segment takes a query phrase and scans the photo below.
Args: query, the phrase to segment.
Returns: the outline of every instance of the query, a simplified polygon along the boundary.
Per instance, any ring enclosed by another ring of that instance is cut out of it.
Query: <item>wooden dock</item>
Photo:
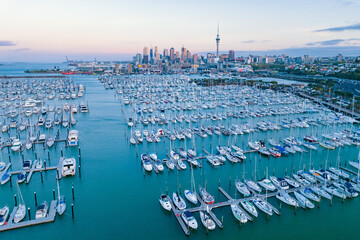
[[[48,214],[45,218],[29,220],[27,221],[23,221],[18,223],[14,223],[13,220],[14,219],[17,208],[17,207],[14,208],[12,212],[6,225],[0,226],[0,232],[26,227],[42,224],[52,222],[55,220],[56,213],[56,209],[57,201],[53,200],[50,205]],[[35,218],[35,215],[31,217]]]
[[[185,234],[185,235],[189,236],[190,234],[189,228],[187,227],[186,226],[184,222],[181,218],[182,211],[176,209],[170,197],[168,195],[167,197],[171,205],[172,212],[173,212],[177,220]]]
[[[357,176],[357,172],[354,171],[350,169],[340,166],[339,168],[352,174],[356,176]]]
[[[265,194],[259,194],[253,191],[252,191],[252,196],[250,197],[235,199],[230,196],[223,188],[219,187],[218,189],[227,199],[227,201],[210,204],[206,204],[196,192],[196,196],[201,206],[195,206],[197,207],[190,208],[183,210],[176,209],[174,205],[172,204],[173,213],[179,217],[185,211],[196,212],[203,211],[208,213],[214,221],[219,228],[223,228],[222,221],[219,220],[212,211],[212,210],[217,208],[229,206],[232,204],[238,204],[238,206],[245,214],[249,221],[253,221],[253,217],[244,210],[240,204],[241,202],[248,201],[253,201],[257,197],[258,197],[267,202],[274,212],[275,214],[280,215],[280,211],[267,201],[266,199],[274,197],[279,193],[279,189],[276,191]],[[300,190],[304,188],[303,186],[296,188],[292,188],[285,191],[288,193],[293,193]],[[187,236],[190,233],[186,231],[186,227],[182,221],[182,224],[180,218],[178,218],[179,224],[185,226],[181,226]],[[317,186],[323,185],[322,183],[318,183]],[[171,201],[169,197],[167,198]]]

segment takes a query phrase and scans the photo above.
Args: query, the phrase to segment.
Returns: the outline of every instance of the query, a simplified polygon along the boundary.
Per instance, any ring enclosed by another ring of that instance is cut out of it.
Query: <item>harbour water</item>
[[[133,146],[128,141],[129,128],[126,122],[132,107],[123,106],[114,90],[105,90],[103,85],[98,81],[97,76],[75,76],[70,76],[75,82],[86,86],[86,93],[83,100],[88,104],[90,112],[85,115],[76,115],[77,123],[74,128],[78,130],[82,155],[81,176],[66,177],[60,181],[60,191],[67,197],[68,208],[64,215],[56,217],[55,222],[1,233],[3,239],[47,239],[62,239],[66,238],[83,239],[108,239],[112,238],[125,239],[186,239],[173,214],[162,209],[158,200],[161,193],[166,193],[167,187],[170,195],[181,185],[181,189],[190,188],[191,173],[189,169],[181,171],[169,171],[166,167],[163,173],[144,174],[139,154],[156,151],[161,159],[166,158],[165,150],[170,148],[169,140],[164,138],[160,143],[149,143]],[[274,215],[267,220],[265,215],[261,213],[253,222],[239,225],[233,216],[229,207],[213,210],[218,219],[223,219],[224,229],[218,229],[206,235],[206,229],[199,225],[198,231],[191,231],[190,239],[340,239],[356,239],[356,228],[360,223],[360,198],[342,200],[334,197],[331,207],[329,200],[322,199],[319,208],[304,210],[291,208],[282,203],[281,216]],[[271,158],[260,157],[258,153],[247,154],[246,162],[233,164],[227,163],[214,169],[204,160],[201,168],[194,169],[195,183],[204,185],[206,180],[208,191],[214,195],[216,202],[227,200],[217,189],[219,183],[234,198],[239,196],[234,185],[234,180],[245,175],[250,178],[255,175],[254,171],[256,162],[256,179],[262,178],[267,168],[270,175],[282,177],[293,169],[308,168],[310,152],[278,158]],[[38,201],[52,200],[52,190],[56,188],[56,172],[44,172],[44,183],[41,183],[40,174],[35,174],[29,184],[20,186],[25,202],[34,215],[35,206],[33,193],[37,192]],[[342,164],[357,159],[359,148],[353,145],[343,147],[328,151],[320,147],[311,153],[311,158],[316,170],[325,163],[335,165],[339,153]],[[311,132],[310,128],[255,133],[252,140],[260,140],[274,138],[278,140],[295,133],[301,136]],[[197,153],[201,153],[201,148],[215,152],[215,148],[218,144],[227,145],[229,137],[212,135],[206,138],[196,137]],[[0,206],[8,205],[11,210],[14,205],[14,196],[17,192],[15,185],[0,186]],[[14,64],[9,71],[6,65],[0,67],[0,75],[23,75],[24,64]],[[317,134],[350,128],[349,124],[317,127]],[[243,148],[248,148],[249,135],[242,135],[237,137],[236,143]],[[65,156],[78,156],[78,148],[63,148]],[[51,160],[55,163],[60,156],[58,149],[64,146],[60,144],[57,150],[50,150]],[[75,219],[71,219],[71,212],[69,205],[74,202]],[[234,120],[227,119],[221,123],[224,124],[245,121],[240,119]],[[177,139],[173,144],[174,149],[185,145]],[[39,157],[45,159],[48,153],[39,149]],[[279,201],[275,198],[268,201],[279,208]],[[39,69],[39,64],[25,66],[29,69]],[[75,200],[71,199],[71,186],[75,188]],[[7,149],[2,149],[3,160],[7,158]],[[33,153],[26,151],[26,158],[31,158]],[[200,224],[199,214],[194,214]],[[13,159],[18,159],[17,155],[12,153]],[[191,146],[191,140],[187,140],[187,145]]]

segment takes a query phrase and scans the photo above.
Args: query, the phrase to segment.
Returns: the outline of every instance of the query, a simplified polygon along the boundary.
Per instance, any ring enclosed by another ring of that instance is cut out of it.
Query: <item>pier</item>
[[[348,110],[346,108],[342,108],[340,105],[334,104],[330,102],[327,102],[315,97],[313,97],[304,93],[298,92],[300,93],[296,93],[298,96],[309,99],[310,100],[323,106],[325,106],[332,110],[336,110],[345,114],[346,115],[354,117],[355,119],[359,121],[360,119],[360,115],[359,113]]]
[[[53,200],[50,205],[47,216],[43,218],[24,221],[18,223],[14,223],[13,220],[15,216],[17,208],[15,206],[12,212],[6,225],[0,226],[0,232],[26,227],[52,222],[55,220],[56,214],[56,210],[57,200]]]
[[[201,206],[192,207],[194,208],[189,208],[184,210],[180,210],[175,207],[172,201],[169,196],[168,198],[171,204],[172,210],[183,230],[186,235],[189,235],[190,233],[187,227],[181,218],[181,214],[185,211],[193,212],[191,213],[202,211],[207,212],[211,217],[219,228],[223,228],[223,223],[216,216],[212,211],[212,210],[217,208],[229,206],[236,203],[248,219],[249,221],[253,221],[253,217],[245,210],[241,207],[240,203],[246,201],[253,201],[257,197],[261,198],[262,200],[267,202],[267,203],[272,209],[275,214],[280,215],[280,211],[267,201],[266,199],[274,197],[279,193],[279,189],[273,192],[266,194],[259,194],[253,191],[252,191],[252,196],[243,198],[235,199],[230,196],[222,187],[218,187],[218,189],[227,199],[227,201],[210,204],[206,204],[196,192],[196,196]],[[300,190],[304,188],[303,186],[296,188],[292,188],[284,191],[290,194]],[[317,186],[322,186],[324,183],[318,183]],[[317,184],[311,184],[315,186]]]

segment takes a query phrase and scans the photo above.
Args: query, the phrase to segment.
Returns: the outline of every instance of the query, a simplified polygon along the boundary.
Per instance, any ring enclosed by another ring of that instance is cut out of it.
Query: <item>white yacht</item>
[[[14,220],[13,218],[14,223],[18,223],[22,220],[23,220],[26,215],[26,208],[24,204],[19,204],[15,214]]]
[[[78,131],[76,130],[72,130],[69,132],[68,139],[68,146],[77,146],[78,144]]]
[[[297,201],[293,198],[286,192],[282,190],[281,192],[280,190],[280,193],[276,195],[276,199],[277,198],[287,204],[291,206],[298,206],[298,205]]]
[[[21,146],[21,143],[19,139],[14,139],[12,145],[11,150],[12,148],[12,151],[16,152],[20,150]]]
[[[185,170],[186,168],[186,166],[181,159],[178,159],[177,162],[179,166],[182,170]]]
[[[196,230],[198,228],[198,224],[192,213],[188,211],[184,211],[181,216],[184,222],[191,228]]]
[[[314,186],[309,188],[315,193],[321,196],[330,200],[332,199],[332,196],[328,193],[323,188],[319,188],[319,187]]]
[[[166,166],[169,168],[167,169],[174,170],[175,165],[173,161],[168,159],[164,159],[166,160],[165,163],[166,161]]]
[[[234,216],[234,217],[242,223],[246,223],[248,220],[248,219],[241,208],[236,204],[234,203],[232,204],[231,205],[231,209]]]
[[[174,192],[173,195],[173,200],[174,204],[178,209],[183,210],[186,208],[186,204],[184,200],[183,200],[179,194]]]
[[[280,189],[285,190],[289,189],[289,185],[285,179],[283,178],[278,178],[274,176],[270,176],[270,179],[276,187]]]
[[[48,203],[45,201],[37,207],[36,214],[35,218],[37,219],[44,218],[47,216],[48,207]]]
[[[61,215],[65,212],[66,208],[65,198],[64,196],[60,196],[57,202],[56,210],[59,215]]]
[[[265,178],[265,179],[259,181],[258,184],[265,189],[269,191],[275,191],[276,189],[275,185],[268,179]]]
[[[184,191],[184,192],[186,199],[190,201],[191,203],[196,204],[197,204],[198,201],[196,195],[193,191],[187,189],[185,190]]]
[[[302,195],[311,200],[318,202],[320,201],[319,197],[316,195],[314,193],[311,189],[307,188],[303,188],[305,189],[302,189],[299,191]]]
[[[298,202],[298,203],[301,207],[305,209],[306,208],[312,208],[310,209],[314,208],[314,204],[307,199],[306,197],[301,194],[297,192],[294,192],[294,194]]]
[[[214,222],[205,212],[201,211],[200,212],[200,218],[203,225],[203,226],[209,230],[214,230],[216,226]]]
[[[165,210],[169,211],[171,210],[171,206],[170,202],[168,198],[165,194],[161,194],[160,199],[159,197],[159,201],[161,205]]]
[[[75,175],[76,171],[76,162],[75,158],[66,158],[68,159],[64,159],[62,163],[62,175],[63,177],[68,176]]]
[[[245,180],[245,184],[247,185],[249,189],[255,190],[257,192],[261,192],[261,189],[254,181],[250,180]]]
[[[243,182],[239,181],[235,181],[235,185],[237,190],[246,197],[250,196],[251,193],[250,192],[248,188]]]
[[[7,220],[9,213],[9,208],[10,207],[6,206],[0,209],[0,226],[4,225]]]
[[[149,156],[147,154],[143,154],[142,153],[141,158],[143,165],[143,167],[146,171],[151,172],[153,168],[151,163],[150,160]]]
[[[253,203],[249,202],[246,198],[244,201],[240,201],[241,204],[244,209],[248,212],[255,217],[259,216],[258,215],[258,213]]]

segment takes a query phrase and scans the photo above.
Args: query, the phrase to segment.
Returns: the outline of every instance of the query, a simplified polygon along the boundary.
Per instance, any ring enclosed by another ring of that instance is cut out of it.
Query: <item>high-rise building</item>
[[[144,47],[143,50],[143,55],[148,55],[148,47]]]
[[[163,57],[164,59],[168,57],[169,55],[168,49],[164,49],[163,53]]]
[[[175,56],[175,60],[181,59],[180,58],[180,56],[178,51],[176,51]]]
[[[193,63],[198,63],[198,54],[194,54],[193,57]]]
[[[153,48],[150,48],[150,62],[152,62],[153,58]]]
[[[336,61],[338,62],[342,62],[344,59],[342,54],[338,54],[336,57]]]
[[[130,63],[129,64],[128,62],[127,71],[130,75],[132,73],[133,65]]]
[[[120,64],[115,64],[115,73],[119,73],[120,68]]]
[[[174,48],[171,48],[170,51],[170,60],[174,60],[175,58],[175,52]]]
[[[189,61],[191,60],[191,52],[188,50],[187,49],[186,56],[186,60]]]
[[[229,50],[229,56],[228,54],[229,60],[230,61],[234,61],[235,59],[235,51],[233,50]]]
[[[155,63],[158,63],[160,60],[160,53],[157,52],[155,56]]]
[[[135,65],[139,65],[142,61],[141,56],[141,54],[137,53],[139,54],[136,54],[133,58],[133,62]]]
[[[186,61],[187,57],[186,52],[187,54],[187,49],[183,47],[181,49],[181,60]]]
[[[158,52],[158,47],[156,45],[154,48],[154,54],[155,58]]]
[[[142,63],[144,64],[148,64],[149,62],[149,56],[147,55],[143,55],[143,58]]]
[[[219,55],[219,45],[220,41],[219,32],[219,26],[218,24],[217,31],[216,46],[216,56],[218,59]]]
[[[208,53],[207,56],[207,63],[209,64],[214,63],[214,54],[212,53]]]

